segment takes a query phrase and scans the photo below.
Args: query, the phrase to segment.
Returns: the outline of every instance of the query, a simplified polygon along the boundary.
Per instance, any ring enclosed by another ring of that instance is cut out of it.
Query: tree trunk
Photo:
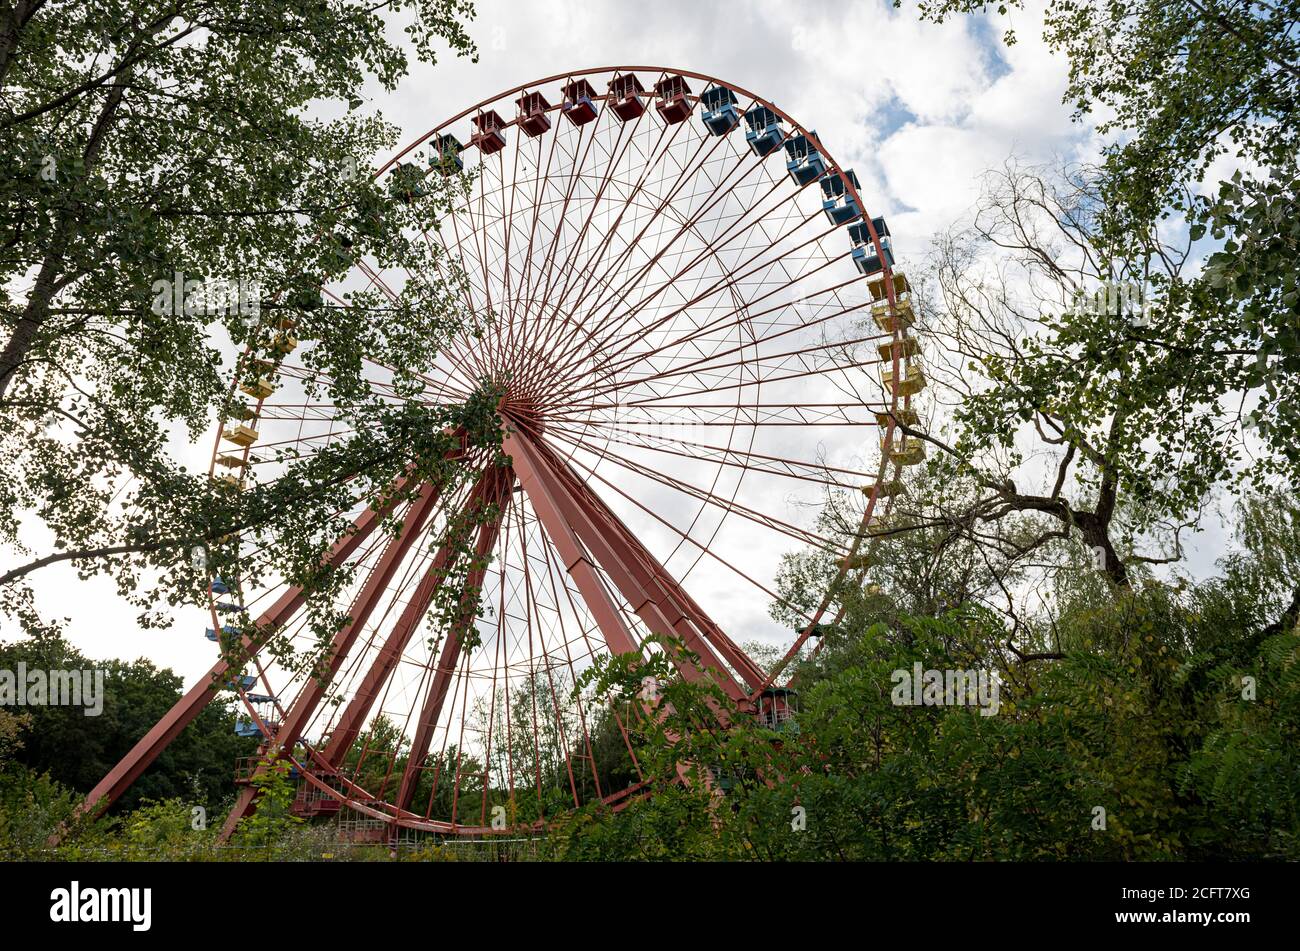
[[[50,305],[58,288],[58,279],[61,273],[72,229],[78,217],[76,208],[68,208],[62,213],[50,247],[45,256],[31,295],[14,331],[0,356],[0,403],[4,398],[11,384],[17,377],[19,368],[26,362],[41,327],[48,318]],[[83,152],[84,172],[89,175],[96,163],[108,132],[114,122],[125,93],[125,86],[120,84],[111,88]]]

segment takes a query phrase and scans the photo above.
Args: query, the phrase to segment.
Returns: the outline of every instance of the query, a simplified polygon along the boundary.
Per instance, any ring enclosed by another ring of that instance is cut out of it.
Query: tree
[[[12,757],[20,764],[76,792],[86,794],[181,696],[182,680],[168,669],[159,670],[147,660],[94,662],[59,637],[46,635],[0,645],[0,670],[17,672],[21,663],[28,671],[104,671],[100,714],[88,717],[85,706],[41,705],[23,708],[24,728],[19,734],[22,746]],[[231,780],[236,759],[254,752],[257,742],[234,735],[235,713],[229,695],[209,705],[112,807],[115,814],[131,811],[143,801],[181,798],[214,814],[232,794]]]
[[[212,572],[230,571],[238,554],[231,537],[270,547],[274,562],[239,566],[246,576],[269,570],[329,597],[347,575],[320,570],[320,554],[346,530],[357,501],[384,496],[398,475],[453,481],[460,470],[444,458],[466,432],[472,447],[498,441],[488,389],[464,406],[424,400],[421,378],[443,340],[490,316],[465,314],[460,304],[463,276],[455,262],[424,238],[465,183],[459,176],[426,175],[409,162],[379,182],[366,172],[373,155],[393,145],[395,128],[359,111],[362,85],[371,78],[390,91],[406,71],[408,50],[431,63],[444,43],[454,55],[474,55],[462,22],[473,10],[464,0],[245,2],[241,0],[23,0],[0,6],[0,322],[0,425],[8,435],[0,449],[0,542],[28,560],[0,568],[0,608],[34,631],[45,626],[24,578],[45,565],[70,560],[83,576],[110,570],[124,595],[143,609],[200,597]],[[329,397],[340,431],[354,434],[320,453],[272,451],[260,462],[279,477],[226,493],[166,455],[167,439],[189,437],[243,411],[223,363],[223,340],[241,356],[234,370],[241,383],[256,377],[278,334],[292,325],[309,399]],[[372,285],[323,301],[319,288],[363,258],[412,275],[388,296]],[[54,536],[52,552],[27,551],[18,538],[24,519],[38,519]],[[382,393],[363,379],[363,356],[383,364],[392,373]],[[312,622],[322,639],[336,629],[337,616],[321,608]],[[392,22],[403,22],[406,42],[399,47],[386,34]]]
[[[1179,349],[1167,345],[1170,334],[1184,334],[1200,312],[1188,284],[1190,245],[1163,240],[1156,226],[1126,246],[1116,245],[1104,224],[1113,213],[1101,174],[1089,168],[1029,168],[1012,163],[988,176],[974,213],[938,237],[925,264],[912,275],[922,302],[915,330],[928,347],[926,398],[937,419],[934,428],[903,423],[899,429],[932,447],[922,500],[903,494],[870,534],[885,537],[913,531],[942,532],[950,543],[964,538],[995,576],[1064,541],[1073,546],[1072,563],[1095,566],[1117,591],[1131,587],[1135,570],[1180,560],[1184,537],[1197,528],[1208,497],[1248,475],[1261,485],[1271,477],[1269,465],[1249,466],[1248,455],[1259,441],[1240,424],[1250,391],[1234,385],[1210,335]],[[826,514],[842,533],[859,517],[846,502],[831,499]]]
[[[1007,650],[1012,633],[1006,619],[976,603],[960,603],[929,614],[883,613],[878,600],[913,603],[929,582],[884,584],[874,597],[848,598],[843,620],[795,670],[798,732],[774,733],[741,718],[724,732],[707,728],[708,687],[670,680],[663,730],[651,717],[637,724],[638,761],[658,765],[693,764],[688,785],[663,782],[617,815],[590,805],[565,818],[552,832],[551,849],[561,859],[856,860],[1233,860],[1295,858],[1300,825],[1299,608],[1293,603],[1300,503],[1286,495],[1242,500],[1242,551],[1222,560],[1219,574],[1202,582],[1146,583],[1098,599],[1092,572],[1060,572],[1053,611],[1022,620],[1032,639],[1051,629],[1060,649],[1045,657]],[[918,665],[927,671],[996,671],[996,705],[953,702],[943,690],[907,703],[893,688]],[[631,696],[641,673],[636,658],[603,660],[592,677]],[[916,535],[903,535],[894,544],[915,543]]]
[[[1170,281],[1151,325],[1124,334],[1124,342],[1145,352],[1139,361],[1177,362],[1188,368],[1187,405],[1220,403],[1228,419],[1253,424],[1260,456],[1251,460],[1256,471],[1281,473],[1294,480],[1300,466],[1296,437],[1300,423],[1300,278],[1294,264],[1300,245],[1300,129],[1294,104],[1300,96],[1300,3],[1241,0],[1049,0],[1044,15],[1044,41],[1069,59],[1070,73],[1065,97],[1078,118],[1103,113],[1099,131],[1108,137],[1099,180],[1107,211],[1096,223],[1110,250],[1103,263],[1133,255],[1141,261],[1160,255],[1156,227],[1184,226],[1191,239],[1214,238],[1205,269]],[[986,12],[996,5],[985,0],[920,0],[921,17],[941,22],[953,14]],[[995,6],[1003,16],[1022,5],[1012,0]]]

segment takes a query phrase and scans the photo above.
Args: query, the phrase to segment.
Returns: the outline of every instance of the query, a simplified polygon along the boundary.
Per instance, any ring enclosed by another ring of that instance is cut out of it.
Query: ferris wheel
[[[730,83],[684,70],[619,66],[550,76],[470,106],[411,143],[376,174],[396,185],[430,176],[469,174],[469,188],[426,240],[438,243],[465,275],[463,306],[479,326],[443,347],[419,399],[461,402],[485,379],[499,386],[504,458],[466,455],[471,476],[462,487],[419,486],[392,512],[377,501],[357,508],[355,528],[328,555],[357,569],[323,674],[283,669],[245,638],[248,664],[213,666],[213,680],[234,689],[243,711],[237,729],[292,766],[299,814],[354,816],[376,829],[471,835],[541,827],[559,811],[597,799],[618,808],[651,784],[634,755],[628,710],[573,690],[581,673],[603,654],[648,651],[659,634],[680,638],[699,663],[677,662],[680,676],[713,681],[740,710],[780,730],[789,710],[780,670],[764,670],[738,645],[747,639],[781,637],[789,658],[837,618],[830,596],[795,629],[776,633],[767,615],[783,553],[812,547],[833,554],[842,577],[868,565],[871,534],[902,489],[899,469],[925,457],[913,398],[925,385],[908,281],[896,271],[889,227],[866,210],[855,173],[839,165],[817,135],[771,102]],[[258,380],[240,386],[245,410],[219,424],[210,475],[236,487],[273,476],[265,446],[322,446],[340,437],[328,404],[303,398],[313,370],[299,358],[310,345],[288,320],[278,327]],[[241,637],[236,615],[306,642],[303,592],[291,585],[213,578],[208,638]],[[200,682],[91,794],[90,802],[114,800],[215,693]],[[457,555],[448,533],[466,511],[488,512],[467,538],[475,559],[456,582],[477,597],[479,611],[441,629],[428,623],[430,606]],[[821,530],[810,512],[833,491],[857,498],[862,529],[848,541]],[[384,291],[407,276],[359,259],[347,280]],[[252,762],[226,831],[257,806]],[[379,529],[389,514],[402,519],[396,536]],[[385,386],[385,368],[373,365],[373,386]]]

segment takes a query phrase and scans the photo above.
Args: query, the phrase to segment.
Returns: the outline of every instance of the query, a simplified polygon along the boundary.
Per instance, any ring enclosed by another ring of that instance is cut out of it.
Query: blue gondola
[[[825,161],[807,136],[799,134],[786,141],[785,147],[789,157],[786,164],[787,170],[793,180],[800,186],[804,186],[824,175],[826,171]]]
[[[849,236],[853,245],[852,258],[859,271],[867,276],[879,273],[886,265],[892,268],[894,264],[894,258],[889,230],[883,217],[872,218],[872,225],[879,239],[885,261],[877,254],[865,222],[858,222],[849,227]]]
[[[275,713],[273,705],[277,702],[277,698],[271,695],[249,694],[245,697],[248,703],[260,708],[256,712],[258,717],[273,734],[278,730],[278,721],[274,719]],[[235,734],[239,736],[252,737],[261,737],[265,735],[253,718],[237,714],[235,726]]]
[[[222,601],[218,601],[215,606],[216,611],[220,613],[236,613],[244,611],[245,607],[234,602]]]
[[[221,629],[221,633],[230,637],[236,637],[239,632],[237,628],[231,625],[224,625]],[[205,637],[209,640],[215,642],[219,639],[217,633],[212,627],[205,629]]]
[[[242,675],[237,678],[231,680],[226,684],[232,689],[238,689],[247,690],[256,685],[256,677],[252,675]]]
[[[702,93],[700,101],[704,109],[701,118],[706,127],[715,136],[727,135],[740,121],[736,96],[732,90],[723,86],[711,86]]]
[[[822,205],[824,211],[831,222],[836,225],[842,225],[861,216],[861,211],[856,201],[847,192],[845,178],[857,189],[860,185],[853,171],[849,170],[842,175],[834,174],[822,178],[821,183],[824,197]]]
[[[780,117],[768,107],[759,105],[746,112],[745,119],[749,128],[746,133],[747,142],[756,155],[763,157],[771,153],[783,141],[784,133],[780,126]]]
[[[226,594],[231,590],[227,584],[219,577],[215,577],[212,582],[211,587],[211,591],[215,594]]]
[[[440,171],[445,177],[463,171],[463,161],[460,156],[465,146],[454,136],[448,132],[435,138],[434,145],[435,154],[430,158],[430,166]]]

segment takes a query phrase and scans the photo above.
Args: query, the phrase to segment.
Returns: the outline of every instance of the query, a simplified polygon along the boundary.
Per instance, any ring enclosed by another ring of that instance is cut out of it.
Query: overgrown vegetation
[[[638,762],[659,783],[617,814],[594,798],[576,811],[555,813],[547,837],[528,854],[560,860],[1225,860],[1300,859],[1300,605],[1292,595],[1300,578],[1300,500],[1256,495],[1243,502],[1240,547],[1204,582],[1142,576],[1118,598],[1089,565],[1054,576],[1052,622],[1012,631],[1004,616],[969,597],[924,614],[915,609],[931,595],[936,575],[908,575],[845,590],[846,617],[796,669],[798,731],[774,732],[745,717],[718,728],[718,692],[674,678],[665,653],[644,661],[618,656],[591,670],[584,685],[631,702],[649,674],[663,682],[657,715],[638,719],[633,734]],[[320,857],[389,858],[383,845],[338,845],[329,823],[304,824],[290,814],[294,785],[281,768],[268,775],[261,807],[228,847],[217,848],[212,831],[192,829],[193,794],[175,791],[186,780],[182,741],[173,762],[160,761],[138,786],[131,808],[74,831],[58,855],[204,859]],[[0,720],[0,839],[8,857],[45,856],[45,836],[71,813],[77,794],[99,775],[42,758],[38,727],[69,714],[35,710]],[[897,673],[924,670],[989,670],[1001,678],[994,715],[972,705],[899,705],[893,695]],[[931,548],[918,536],[901,536],[880,557],[901,564]],[[230,727],[214,722],[210,732],[189,734],[211,756],[213,772],[229,773],[213,742]],[[455,845],[430,842],[403,858],[450,859],[466,856]],[[940,552],[940,574],[960,563],[961,552]],[[104,741],[99,731],[85,728],[86,749]],[[496,788],[486,802],[509,802],[508,790]],[[676,764],[685,764],[689,783],[676,781]],[[530,790],[514,797],[526,809]]]

